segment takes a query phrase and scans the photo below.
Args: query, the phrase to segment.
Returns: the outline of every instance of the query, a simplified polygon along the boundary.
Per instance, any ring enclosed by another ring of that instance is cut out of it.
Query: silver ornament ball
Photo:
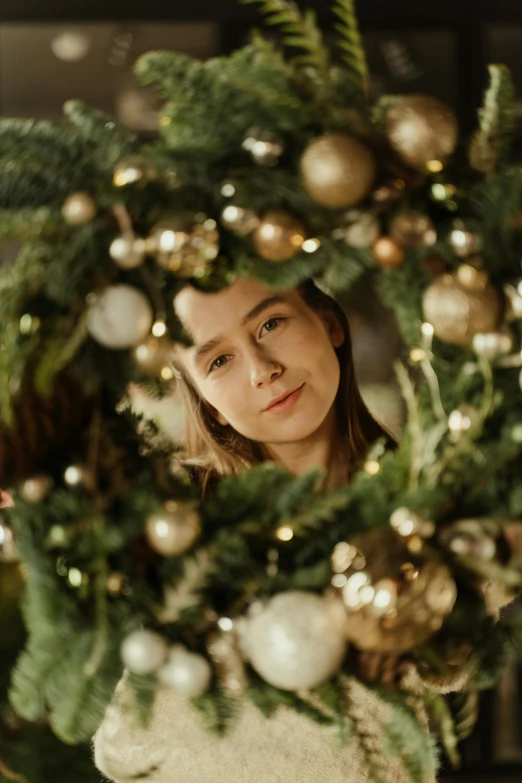
[[[162,667],[165,662],[168,651],[167,643],[163,637],[156,633],[146,630],[138,630],[131,633],[123,640],[120,652],[122,660],[126,668],[132,673],[139,675],[145,675],[153,673]]]
[[[93,303],[89,308],[87,323],[88,332],[93,339],[104,347],[114,350],[120,350],[132,348],[142,342],[149,333],[152,325],[153,315],[149,300],[138,288],[125,284],[117,284],[107,288],[96,297]]]
[[[242,646],[252,666],[262,678],[275,687],[291,691],[314,688],[330,678],[340,667],[346,651],[345,626],[346,619],[342,603],[336,598],[326,598],[307,591],[290,591],[272,597],[260,612],[242,620],[238,628]]]
[[[192,653],[181,645],[176,645],[170,648],[167,661],[159,672],[159,678],[162,683],[172,689],[189,697],[195,697],[207,691],[210,684],[212,673],[210,665],[206,658],[198,654]]]

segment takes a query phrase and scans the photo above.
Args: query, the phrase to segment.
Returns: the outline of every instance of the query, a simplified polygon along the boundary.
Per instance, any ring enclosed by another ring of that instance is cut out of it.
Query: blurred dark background
[[[158,101],[152,93],[140,87],[132,73],[133,63],[142,52],[152,49],[173,49],[203,58],[229,52],[247,42],[250,28],[262,25],[253,6],[241,7],[233,0],[96,0],[0,0],[0,112],[3,116],[38,117],[59,120],[63,101],[77,97],[116,116],[123,123],[144,135],[156,132]],[[449,103],[458,115],[463,133],[472,130],[487,77],[488,62],[503,62],[512,69],[518,93],[517,116],[522,136],[522,0],[378,0],[359,0],[358,10],[376,94],[419,92],[432,94]],[[500,783],[511,781],[522,783],[522,669],[511,667],[498,688],[483,695],[480,721],[472,736],[462,744],[463,769],[442,776],[442,782],[459,781]],[[363,284],[344,301],[354,332],[359,379],[369,399],[375,399],[390,427],[398,426],[402,410],[390,378],[398,340],[386,314],[374,304],[371,288]],[[327,29],[331,22],[327,0],[300,0],[301,5],[314,8]]]

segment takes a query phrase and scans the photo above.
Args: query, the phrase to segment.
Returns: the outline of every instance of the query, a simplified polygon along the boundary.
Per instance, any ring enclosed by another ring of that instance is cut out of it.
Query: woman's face
[[[229,425],[245,437],[261,443],[290,443],[307,438],[319,428],[326,418],[334,403],[340,380],[340,369],[335,350],[344,340],[343,329],[333,314],[318,314],[307,306],[296,289],[276,290],[269,288],[252,278],[241,278],[230,286],[216,293],[203,293],[188,285],[176,296],[174,304],[176,313],[193,341],[193,346],[186,348],[178,345],[178,357],[216,419],[223,425]],[[299,388],[299,393],[277,408],[269,409],[274,400]]]

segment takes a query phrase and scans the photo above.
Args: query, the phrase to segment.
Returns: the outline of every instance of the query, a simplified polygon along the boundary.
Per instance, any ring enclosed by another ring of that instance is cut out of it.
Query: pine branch
[[[514,87],[510,71],[503,65],[492,64],[488,66],[490,83],[484,95],[482,108],[478,111],[479,119],[479,129],[473,136],[470,144],[469,155],[470,165],[477,170],[486,174],[491,173],[508,154],[515,127],[514,108]]]
[[[370,83],[369,74],[365,51],[362,40],[357,19],[354,0],[334,0],[332,11],[341,20],[334,25],[340,36],[338,44],[343,53],[343,58],[350,79],[356,84],[361,94],[367,99],[369,98]]]
[[[267,24],[280,27],[284,35],[283,39],[286,46],[303,50],[306,53],[294,59],[298,64],[315,69],[325,86],[330,84],[330,69],[329,54],[324,42],[322,34],[316,23],[315,13],[309,11],[302,15],[296,3],[289,0],[239,0],[244,4],[258,3],[261,7],[261,12],[265,15]]]

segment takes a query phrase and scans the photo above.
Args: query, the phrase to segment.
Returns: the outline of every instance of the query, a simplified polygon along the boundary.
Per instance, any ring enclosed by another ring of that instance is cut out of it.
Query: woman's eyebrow
[[[244,326],[263,312],[263,311],[276,304],[287,304],[288,301],[286,297],[279,295],[276,295],[266,298],[261,301],[249,312],[241,319],[241,326]],[[220,342],[225,338],[221,335],[217,335],[197,348],[194,357],[195,364],[199,364],[204,357],[218,346]]]

